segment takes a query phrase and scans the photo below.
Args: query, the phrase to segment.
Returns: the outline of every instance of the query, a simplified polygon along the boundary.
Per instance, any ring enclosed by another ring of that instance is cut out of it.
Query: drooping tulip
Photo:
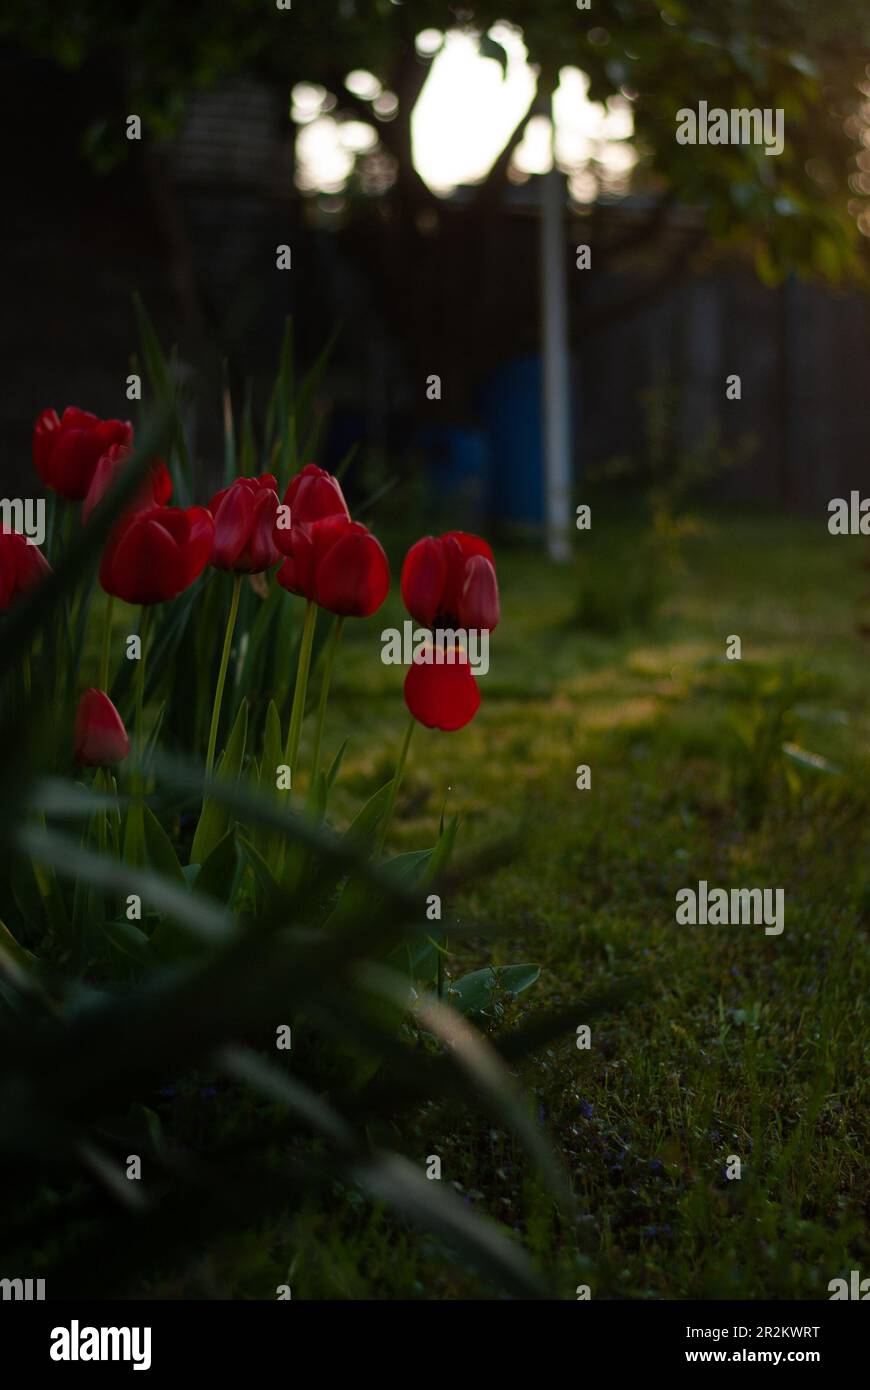
[[[214,522],[210,513],[203,507],[188,508],[152,507],[130,514],[115,528],[105,548],[100,567],[100,581],[106,593],[132,604],[147,605],[168,601],[190,586],[203,571],[211,555],[214,533]]]
[[[103,766],[118,764],[128,756],[130,749],[129,739],[118,711],[106,693],[96,688],[91,688],[82,695],[76,714],[74,743],[74,754],[76,762],[82,765]]]
[[[478,711],[481,701],[480,690],[470,667],[467,654],[459,644],[447,649],[428,643],[419,653],[407,672],[404,684],[404,698],[408,709],[415,719],[426,727],[446,731],[456,731],[469,723]]]
[[[29,542],[26,537],[17,532],[0,531],[0,613],[6,612],[15,600],[51,573],[51,568],[37,546]]]
[[[312,463],[307,465],[290,481],[284,496],[284,504],[289,506],[293,525],[313,523],[331,517],[340,517],[349,522],[350,514],[338,478]],[[283,529],[279,527],[275,535],[276,544],[286,555],[292,552],[291,528]]]
[[[214,540],[210,563],[217,568],[240,574],[261,573],[279,562],[282,558],[275,542],[274,535],[279,504],[276,479],[269,473],[257,478],[243,477],[215,495],[207,506],[214,519]]]
[[[68,500],[75,501],[85,499],[100,458],[115,444],[128,447],[132,444],[133,430],[131,423],[113,419],[103,420],[92,413],[68,406],[60,418],[54,409],[44,410],[36,420],[33,437],[33,460],[35,468],[47,486]]]
[[[401,583],[403,600],[410,615],[427,628],[441,627],[486,630],[495,629],[500,617],[499,593],[493,551],[482,538],[463,532],[449,532],[439,538],[425,537],[415,543],[408,552],[403,565]]]
[[[132,456],[132,449],[127,445],[115,444],[99,459],[84,501],[82,511],[82,521],[86,523],[94,510],[123,472],[125,465]],[[165,463],[158,458],[151,467],[130,507],[130,511],[152,506],[165,506],[172,495],[172,481]]]
[[[288,591],[309,599],[320,607],[339,616],[369,617],[382,605],[389,590],[390,575],[387,557],[379,541],[363,524],[349,521],[341,516],[331,516],[309,525],[295,525],[286,534],[292,539],[292,551],[277,574],[278,583]]]

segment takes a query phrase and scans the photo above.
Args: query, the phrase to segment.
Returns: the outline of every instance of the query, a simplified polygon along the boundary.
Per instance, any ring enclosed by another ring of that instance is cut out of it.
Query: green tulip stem
[[[112,623],[114,604],[114,597],[109,595],[105,610],[101,652],[99,679],[99,689],[108,693],[108,680]]]
[[[377,857],[381,856],[390,827],[400,784],[401,784],[411,738],[416,722],[412,714],[408,724],[391,785],[389,799],[381,826],[377,848]]]
[[[135,731],[136,753],[138,764],[138,779],[140,796],[144,791],[144,745],[143,730],[145,675],[147,644],[151,613],[150,607],[142,605],[139,629],[140,647],[141,647],[135,682]]]
[[[242,579],[242,575],[235,575],[234,585],[224,641],[213,707],[209,736],[205,770],[206,781],[212,776],[223,696],[233,636],[239,607]]]
[[[312,760],[312,781],[316,778],[319,768],[321,749],[333,664],[344,621],[343,616],[336,616],[330,636],[325,656],[324,669],[323,669]]]
[[[68,633],[72,631],[74,591],[64,593],[62,609],[56,615],[52,630],[52,647],[50,664],[55,672],[52,725],[55,730],[60,726],[64,692],[69,685],[70,663],[61,657],[64,627]],[[62,528],[62,535],[59,548],[59,559],[62,560],[70,547],[75,521],[75,506],[71,503],[67,503]]]
[[[292,787],[292,779],[295,772],[302,726],[317,613],[317,608],[312,600],[308,600],[300,648],[288,736],[284,756],[284,761],[290,769]]]
[[[107,811],[101,807],[96,814],[96,829],[98,849],[101,857],[105,856],[107,848]],[[108,774],[101,766],[95,770],[93,781],[93,791],[99,795],[108,795],[110,789]]]

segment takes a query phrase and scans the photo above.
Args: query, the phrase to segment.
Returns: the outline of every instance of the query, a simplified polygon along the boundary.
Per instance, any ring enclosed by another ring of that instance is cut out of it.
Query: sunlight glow
[[[376,76],[364,70],[354,70],[345,77],[345,87],[354,95],[364,100],[373,100],[381,93],[382,85]]]
[[[477,37],[467,31],[427,29],[417,35],[416,46],[421,56],[434,55],[411,119],[412,147],[415,167],[428,187],[441,196],[484,180],[519,122],[530,108],[536,91],[537,71],[530,63],[521,30],[505,21],[491,27],[488,36],[506,52],[506,71],[495,58],[480,56]],[[619,197],[628,191],[637,156],[631,143],[634,126],[630,100],[615,95],[604,104],[588,100],[588,78],[578,67],[563,67],[553,103],[556,160],[576,201],[587,204],[602,194]],[[297,185],[305,191],[341,192],[352,172],[357,154],[370,159],[378,146],[377,123],[395,117],[399,101],[373,74],[359,69],[346,76],[345,87],[359,98],[372,103],[373,122],[334,119],[328,113],[336,108],[336,97],[315,83],[298,83],[293,90],[293,118],[301,128],[297,140]],[[551,119],[545,115],[531,116],[511,160],[509,175],[515,184],[552,168],[553,142]],[[386,163],[379,175],[379,188],[388,176]]]
[[[504,48],[509,58],[505,77],[497,61],[480,57],[474,37],[459,31],[448,32],[441,50],[434,59],[412,116],[413,158],[418,171],[431,190],[444,195],[461,185],[483,180],[524,112],[528,109],[535,92],[535,74],[526,61],[527,49],[515,27],[498,23],[489,35]]]
[[[331,116],[323,115],[304,125],[297,135],[297,160],[296,185],[304,192],[320,191],[337,194],[343,189],[354,166],[355,158],[341,143],[339,123]]]

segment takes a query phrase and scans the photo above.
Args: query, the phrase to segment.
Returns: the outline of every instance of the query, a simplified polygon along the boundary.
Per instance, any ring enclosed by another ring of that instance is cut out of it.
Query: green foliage
[[[463,24],[480,38],[484,54],[503,64],[504,52],[486,33],[494,22],[507,20],[521,27],[531,61],[540,66],[540,90],[549,92],[566,64],[587,73],[591,100],[605,102],[627,91],[632,97],[640,185],[669,190],[685,204],[704,209],[707,228],[716,239],[743,244],[768,283],[795,269],[836,281],[866,273],[855,218],[867,201],[849,198],[847,177],[854,172],[862,119],[860,107],[870,49],[868,16],[848,0],[738,0],[725,6],[717,0],[673,0],[655,6],[644,0],[604,0],[587,16],[565,0],[475,0],[458,16],[438,0],[418,0],[414,5],[372,0],[349,7],[302,5],[288,13],[238,0],[220,6],[151,4],[142,12],[101,0],[87,0],[71,11],[6,0],[0,33],[68,68],[135,50],[137,66],[121,108],[100,120],[84,137],[85,153],[101,168],[112,167],[125,152],[117,133],[128,110],[140,114],[147,129],[163,139],[177,127],[191,93],[245,69],[277,81],[287,93],[297,81],[321,82],[347,106],[342,77],[352,68],[368,69],[401,98],[398,117],[378,128],[383,144],[401,170],[392,196],[406,203],[409,217],[426,190],[409,166],[411,109],[426,72],[414,49],[415,33]],[[776,159],[754,146],[676,145],[675,112],[703,97],[711,107],[773,108],[784,111],[785,149]]]
[[[585,540],[580,562],[581,580],[576,623],[585,630],[609,635],[627,628],[649,629],[657,621],[683,567],[687,544],[705,530],[698,517],[689,510],[689,504],[703,494],[704,487],[725,472],[744,465],[753,454],[754,442],[746,437],[736,449],[727,449],[721,442],[716,424],[686,446],[677,437],[679,394],[674,386],[658,384],[645,391],[642,398],[645,420],[645,451],[639,460],[616,457],[591,477],[590,482],[624,487],[627,481],[640,481],[639,493],[645,520],[643,533],[608,527],[605,552],[595,531],[592,546]]]
[[[512,1079],[506,1059],[442,1001],[425,999],[440,977],[423,921],[425,894],[449,869],[458,820],[442,824],[432,847],[378,862],[391,784],[372,795],[343,831],[335,828],[330,801],[341,789],[342,745],[326,773],[314,768],[306,796],[278,795],[274,776],[285,746],[269,638],[285,631],[275,599],[260,596],[231,663],[235,716],[212,776],[204,780],[196,753],[209,710],[203,679],[180,682],[179,670],[215,671],[225,609],[223,574],[197,584],[185,603],[168,604],[149,651],[151,736],[115,777],[103,768],[74,781],[56,715],[91,675],[86,614],[101,546],[158,451],[169,454],[177,491],[190,496],[183,412],[173,372],[141,307],[138,312],[151,393],[135,457],[82,532],[52,535],[53,575],[21,598],[6,619],[0,737],[10,753],[0,772],[0,1171],[6,1196],[0,1227],[3,1252],[42,1251],[40,1268],[57,1292],[117,1294],[158,1276],[172,1259],[184,1260],[206,1229],[214,1246],[350,1189],[431,1233],[495,1290],[533,1298],[549,1293],[547,1274],[502,1225],[467,1210],[451,1190],[428,1184],[419,1163],[382,1139],[410,1109],[435,1100],[480,1106],[512,1132],[566,1217],[571,1213],[571,1191]],[[307,414],[329,347],[306,382],[295,382],[290,324],[263,437],[269,457],[295,468],[295,430]],[[165,1105],[166,1089],[191,1087],[202,1074],[231,1096],[235,1114],[227,1126],[214,1114],[194,1135]],[[166,736],[179,695],[192,705],[195,735],[185,755]],[[225,397],[226,460],[238,460],[232,405]],[[522,969],[506,967],[501,997],[533,983]],[[124,1173],[130,1151],[143,1159],[142,1189]],[[546,1019],[534,1046],[565,1029],[566,1018]],[[31,657],[47,679],[29,689],[24,680]],[[524,1056],[528,1043],[520,1031],[504,1042]],[[202,806],[190,847],[182,826]],[[119,699],[128,706],[133,694],[119,677]],[[290,1030],[292,1058],[275,1041]],[[253,462],[249,411],[247,461]]]
[[[570,1228],[551,1215],[505,1127],[434,1104],[409,1115],[404,1132],[415,1152],[436,1153],[471,1210],[498,1211],[556,1275],[560,1299],[572,1300],[577,1283],[590,1283],[594,1299],[824,1299],[833,1274],[869,1266],[866,1081],[870,832],[870,715],[866,695],[866,644],[855,632],[866,538],[829,538],[824,520],[741,514],[698,508],[704,532],[686,540],[664,620],[648,632],[629,627],[607,636],[567,629],[573,599],[562,568],[544,565],[535,547],[498,550],[505,613],[485,695],[492,717],[476,722],[451,758],[450,783],[462,792],[463,824],[449,894],[452,911],[447,977],[509,961],[539,961],[541,980],[494,1019],[478,1020],[497,1045],[516,1027],[534,1028],[539,998],[574,1011],[568,1038],[553,1041],[517,1068],[519,1077],[574,1184],[580,1220]],[[486,1298],[486,1286],[444,1262],[425,1240],[409,1243],[358,1203],[311,1214],[291,1242],[302,1296],[438,1300]],[[841,770],[837,775],[792,763],[801,787],[774,773],[762,824],[748,824],[736,784],[745,756],[730,721],[753,702],[747,666],[758,670],[757,698],[766,701],[793,668],[805,685],[787,720],[787,738]],[[674,893],[702,876],[713,884],[778,885],[786,891],[785,931],[774,939],[753,928],[682,928],[674,922]],[[369,769],[366,750],[389,730],[390,671],[367,682],[364,643],[358,643],[337,695],[354,728],[338,795],[344,805]],[[425,755],[441,743],[432,733],[396,819],[398,849],[431,842],[440,818],[440,785]],[[585,1000],[635,972],[643,972],[638,998],[616,1012],[589,1017]],[[730,1152],[746,1158],[741,1182],[726,1181],[722,1169]],[[724,660],[724,634],[743,635],[743,662]],[[592,765],[592,789],[578,792],[572,772],[580,760]],[[592,1048],[578,1051],[572,1034],[581,1021],[592,1028]],[[626,550],[644,534],[643,518],[625,524]],[[617,587],[624,551],[610,554],[611,585]]]
[[[489,1015],[497,1018],[504,1012],[503,997],[514,999],[537,980],[540,974],[540,967],[532,965],[516,965],[500,968],[491,966],[472,972],[449,984],[443,996],[449,1004],[464,1016]]]
[[[731,683],[730,701],[732,709],[730,720],[737,742],[733,764],[733,785],[747,823],[754,827],[760,826],[770,799],[776,790],[799,795],[804,787],[804,773],[836,775],[839,770],[829,759],[804,748],[795,741],[812,710],[805,701],[821,692],[819,682],[806,673],[788,666],[774,670],[767,665],[740,660]]]

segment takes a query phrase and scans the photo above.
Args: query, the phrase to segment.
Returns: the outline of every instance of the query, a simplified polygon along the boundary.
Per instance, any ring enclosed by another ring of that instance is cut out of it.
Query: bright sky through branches
[[[475,38],[467,32],[426,30],[418,36],[418,52],[435,57],[412,116],[413,159],[419,174],[433,191],[445,196],[458,187],[484,179],[534,97],[537,79],[519,29],[500,22],[488,34],[507,53],[507,71],[493,58],[481,56]],[[624,193],[637,156],[629,142],[634,126],[629,102],[613,97],[606,107],[588,100],[586,76],[575,68],[564,68],[555,98],[557,161],[568,175],[572,195],[580,201],[590,201],[601,192]],[[300,127],[297,143],[297,183],[303,191],[341,192],[353,169],[356,155],[373,148],[378,122],[373,113],[370,136],[365,134],[365,123],[355,119],[352,132],[330,112],[337,103],[321,88],[303,83],[294,89],[293,117]],[[532,117],[512,162],[511,177],[517,182],[551,167],[551,129],[546,116]],[[357,71],[348,75],[347,88],[364,101],[377,97],[379,108],[388,112],[394,99],[371,74]]]

